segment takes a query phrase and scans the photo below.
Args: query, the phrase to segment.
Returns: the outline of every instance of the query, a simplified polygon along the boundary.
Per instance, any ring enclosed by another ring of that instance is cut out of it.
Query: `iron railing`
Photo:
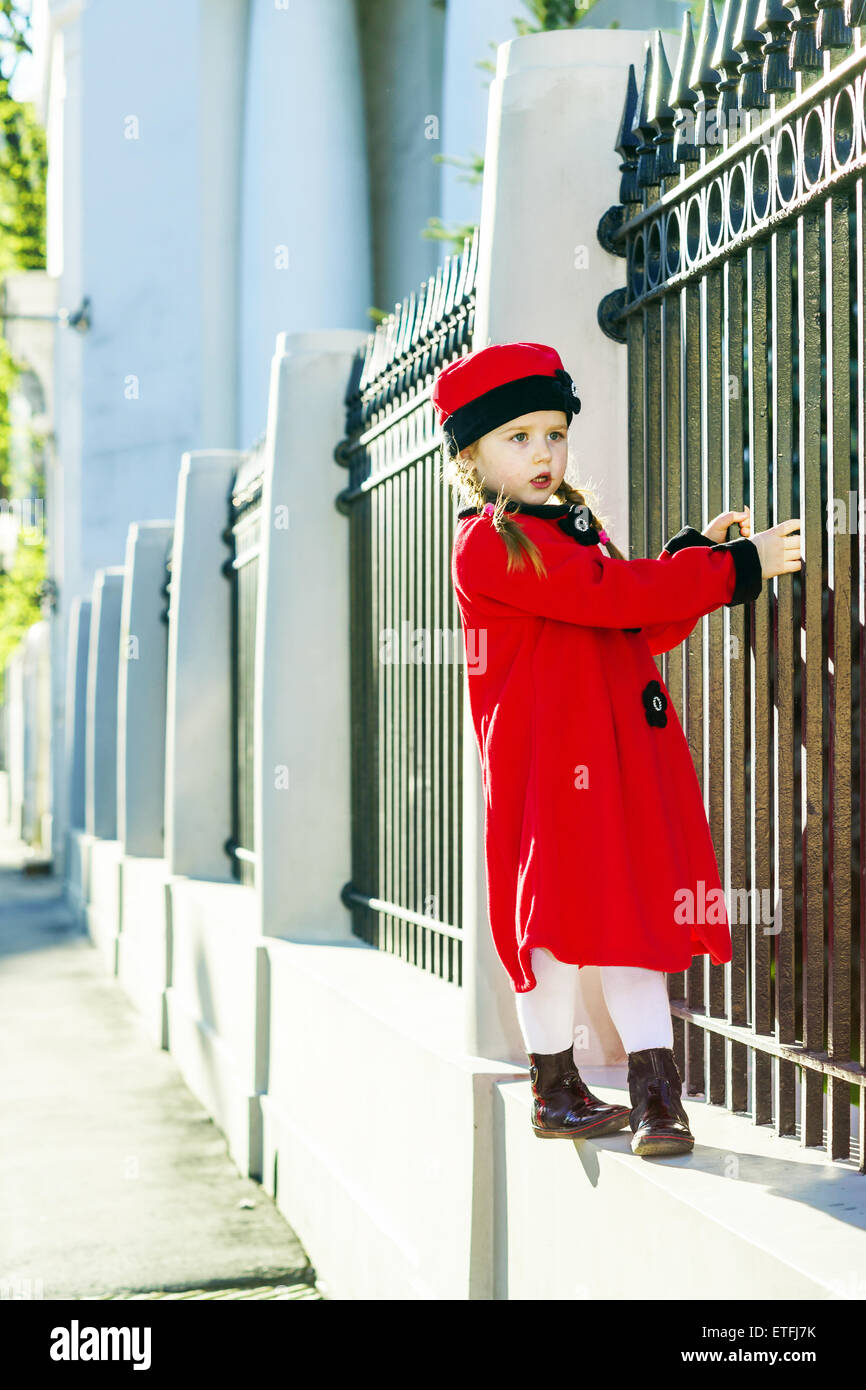
[[[646,51],[640,91],[631,68],[617,147],[622,159],[620,202],[598,225],[601,243],[626,259],[626,285],[598,307],[603,331],[627,345],[629,382],[630,540],[633,553],[654,554],[685,521],[700,526],[723,510],[750,504],[754,531],[800,516],[805,558],[802,571],[766,581],[757,603],[707,615],[684,646],[660,658],[702,782],[731,922],[733,960],[722,969],[697,956],[689,970],[669,977],[676,1055],[690,1093],[737,1111],[866,1170],[863,1099],[866,1082],[866,839],[864,835],[863,682],[866,671],[866,551],[861,523],[866,487],[866,338],[863,333],[866,262],[866,29],[851,29],[852,7],[834,4],[767,5],[729,0],[718,24],[708,3],[697,42],[687,15],[673,78],[657,31]]]
[[[440,474],[436,421],[428,393],[438,367],[471,348],[474,318],[477,229],[437,272],[380,324],[355,357],[346,396],[346,437],[336,448],[335,459],[349,470],[349,484],[337,497],[337,507],[349,519],[352,749],[351,786],[351,878],[340,893],[357,936],[446,981],[462,985],[462,630],[450,579],[450,557],[457,508]]]
[[[228,501],[229,521],[221,536],[231,551],[222,568],[230,583],[231,602],[232,780],[232,832],[224,847],[232,862],[233,875],[243,884],[255,884],[254,743],[254,689],[264,441],[263,435],[244,457],[237,471]]]
[[[168,544],[166,551],[164,581],[159,593],[165,602],[160,612],[160,621],[164,623],[166,628],[166,640],[168,641],[170,614],[171,586],[172,573],[173,543],[173,538]]]
[[[167,679],[169,670],[170,613],[171,607],[172,571],[174,536],[173,530],[166,549],[163,582],[159,591],[163,604],[160,610],[160,621],[165,625],[166,641],[165,653]],[[164,817],[163,818],[163,835],[165,830]],[[167,712],[163,710],[164,717]]]

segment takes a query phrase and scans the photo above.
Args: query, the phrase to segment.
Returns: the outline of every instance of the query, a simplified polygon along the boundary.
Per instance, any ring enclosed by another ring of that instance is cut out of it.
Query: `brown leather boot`
[[[694,1138],[689,1128],[688,1117],[681,1101],[682,1080],[671,1048],[650,1048],[628,1054],[628,1085],[632,1105],[629,1118],[633,1133],[631,1148],[636,1155],[645,1156],[690,1152],[694,1146]]]
[[[582,1138],[610,1133],[626,1127],[629,1121],[629,1107],[605,1103],[590,1092],[581,1078],[574,1061],[573,1048],[569,1047],[556,1054],[529,1053],[531,1087],[533,1095],[532,1122],[533,1131],[539,1137]]]

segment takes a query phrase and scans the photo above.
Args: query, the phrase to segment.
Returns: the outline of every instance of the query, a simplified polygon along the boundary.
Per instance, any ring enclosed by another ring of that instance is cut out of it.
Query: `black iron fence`
[[[863,1115],[866,1051],[866,841],[864,837],[863,680],[866,669],[866,551],[863,522],[866,481],[866,340],[863,329],[866,262],[866,29],[851,29],[852,7],[830,3],[768,6],[734,0],[718,25],[709,4],[696,41],[687,15],[673,76],[657,32],[647,51],[639,90],[631,68],[617,148],[622,160],[621,202],[598,226],[601,243],[626,259],[626,285],[598,307],[602,329],[628,346],[631,552],[652,555],[686,521],[699,526],[723,510],[749,504],[756,532],[792,515],[801,517],[805,559],[802,572],[769,580],[755,605],[721,610],[702,619],[686,645],[658,659],[686,730],[704,793],[731,921],[733,960],[721,970],[702,958],[669,979],[677,1055],[689,1092],[739,1112],[866,1169]],[[859,1145],[851,1138],[859,1107]]]
[[[237,471],[229,498],[229,521],[222,535],[231,552],[222,569],[231,585],[232,795],[232,832],[224,847],[231,858],[233,875],[243,884],[255,883],[254,750],[254,689],[264,441],[263,435],[244,457]]]
[[[336,503],[349,522],[352,716],[352,876],[341,892],[358,937],[452,983],[462,984],[461,878],[463,633],[450,580],[450,559],[457,508],[439,473],[439,447],[429,390],[438,367],[472,346],[478,237],[476,231],[444,265],[373,332],[355,358],[346,395],[347,433],[334,455],[348,469],[349,481]]]
[[[160,612],[160,621],[164,623],[166,628],[166,641],[168,641],[171,591],[173,548],[173,538],[168,544],[166,552],[165,563],[164,581],[159,593],[164,601],[163,607]]]

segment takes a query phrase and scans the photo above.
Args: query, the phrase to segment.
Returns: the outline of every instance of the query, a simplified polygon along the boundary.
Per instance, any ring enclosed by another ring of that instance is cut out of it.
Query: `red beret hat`
[[[581,409],[576,387],[555,349],[544,344],[518,342],[492,345],[470,353],[448,364],[437,373],[431,392],[431,398],[451,456],[507,421],[534,410],[553,409],[564,410],[568,422]]]

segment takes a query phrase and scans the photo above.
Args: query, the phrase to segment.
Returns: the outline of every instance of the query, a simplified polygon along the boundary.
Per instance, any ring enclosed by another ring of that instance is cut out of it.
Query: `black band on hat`
[[[537,410],[548,409],[565,411],[569,425],[573,415],[579,412],[580,404],[569,375],[564,370],[558,370],[555,376],[536,374],[516,379],[495,387],[453,412],[441,425],[451,456],[499,426],[526,413]]]

